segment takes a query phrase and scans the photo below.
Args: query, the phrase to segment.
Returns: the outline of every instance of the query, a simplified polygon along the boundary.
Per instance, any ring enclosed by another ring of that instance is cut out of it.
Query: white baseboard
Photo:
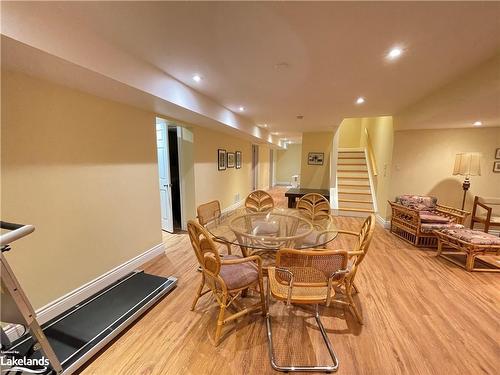
[[[244,204],[244,200],[239,200],[241,201],[236,202],[233,204],[225,208],[221,211],[221,214],[225,214],[234,210],[240,207]]]
[[[389,229],[390,227],[390,220],[387,220],[381,216],[377,212],[376,217],[376,221],[386,229]]]
[[[44,306],[36,310],[37,319],[40,324],[43,324],[106,287],[131,272],[135,270],[142,265],[153,258],[161,254],[165,251],[163,242],[156,245],[152,248],[116,267],[89,282],[70,292]]]

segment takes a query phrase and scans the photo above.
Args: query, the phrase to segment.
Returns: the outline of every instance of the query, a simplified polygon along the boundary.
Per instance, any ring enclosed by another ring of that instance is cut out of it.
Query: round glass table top
[[[304,249],[320,247],[335,239],[337,231],[330,217],[320,220],[311,220],[302,212],[295,209],[275,208],[266,212],[249,212],[244,207],[233,211],[208,224],[206,228],[217,240],[251,249],[272,250],[277,250],[281,248],[287,248]]]

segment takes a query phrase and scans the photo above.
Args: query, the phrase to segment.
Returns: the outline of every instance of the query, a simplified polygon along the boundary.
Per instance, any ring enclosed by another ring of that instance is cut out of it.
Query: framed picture
[[[242,158],[242,154],[241,151],[236,151],[235,154],[235,165],[236,169],[240,169],[241,167]]]
[[[500,161],[494,161],[493,168],[493,172],[496,173],[500,173]]]
[[[497,148],[495,154],[495,159],[500,159],[500,148]]]
[[[311,165],[323,165],[324,161],[324,153],[314,152],[310,152],[308,155],[308,164]]]
[[[227,169],[226,168],[226,150],[224,149],[218,149],[218,169],[219,171]]]
[[[227,168],[234,168],[235,166],[235,153],[233,152],[228,152],[227,155]]]

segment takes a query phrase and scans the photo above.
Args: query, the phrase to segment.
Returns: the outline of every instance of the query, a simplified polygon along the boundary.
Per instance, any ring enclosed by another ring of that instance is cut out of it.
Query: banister
[[[376,164],[375,157],[371,141],[368,130],[369,129],[365,128],[366,142],[367,151],[369,160],[371,166],[371,170],[373,175],[376,176],[378,175],[378,172]]]

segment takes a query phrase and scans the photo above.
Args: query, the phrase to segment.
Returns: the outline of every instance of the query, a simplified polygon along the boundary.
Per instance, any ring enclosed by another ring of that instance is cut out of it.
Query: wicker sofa
[[[465,211],[451,207],[441,205],[437,203],[437,198],[428,196],[408,195],[401,195],[395,198],[395,202],[388,201],[392,209],[392,215],[390,229],[391,232],[406,241],[420,247],[433,247],[437,246],[437,239],[433,232],[434,230],[463,228],[464,221],[469,213]]]

